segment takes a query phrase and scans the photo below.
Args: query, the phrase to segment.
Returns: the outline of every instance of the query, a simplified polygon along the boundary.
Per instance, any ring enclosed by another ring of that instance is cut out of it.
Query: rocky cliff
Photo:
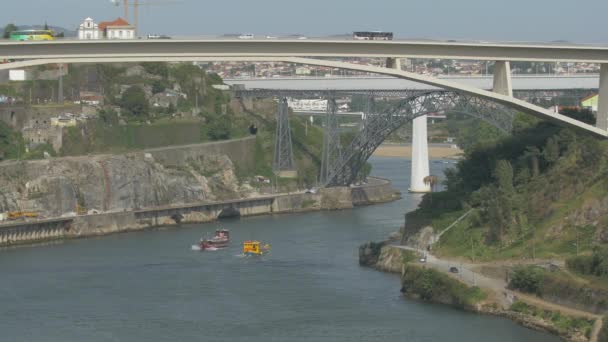
[[[240,197],[247,195],[247,190],[240,188],[232,161],[225,154],[204,154],[192,155],[180,164],[164,164],[156,160],[153,153],[141,152],[122,155],[103,155],[61,158],[32,161],[0,163],[0,212],[20,210],[34,211],[46,217],[64,216],[77,211],[100,212],[119,211]]]

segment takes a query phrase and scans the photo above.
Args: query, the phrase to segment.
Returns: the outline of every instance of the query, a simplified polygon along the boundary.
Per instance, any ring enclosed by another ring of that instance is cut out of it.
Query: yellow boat
[[[259,241],[253,240],[248,240],[243,243],[243,254],[246,255],[261,255],[268,254],[270,251],[270,245],[268,244],[261,245],[263,244]]]

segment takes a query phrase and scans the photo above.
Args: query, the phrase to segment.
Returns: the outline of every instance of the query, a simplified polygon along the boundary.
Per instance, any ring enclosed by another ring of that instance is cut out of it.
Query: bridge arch
[[[439,92],[430,92],[412,96],[401,101],[391,110],[381,113],[368,114],[367,120],[362,131],[352,140],[349,146],[344,147],[339,157],[335,159],[328,171],[328,176],[324,186],[347,186],[352,184],[362,166],[386,138],[398,128],[418,117],[433,113],[442,112],[462,113],[482,120],[506,132],[510,132],[515,111],[499,104],[480,98],[456,92],[441,91]]]
[[[184,55],[180,56],[162,55],[139,55],[135,56],[73,57],[58,58],[52,57],[41,59],[36,59],[0,64],[0,70],[39,65],[55,63],[102,63],[121,62],[125,63],[132,62],[175,62],[198,61],[242,61],[279,62],[330,67],[341,69],[353,70],[395,77],[417,82],[495,102],[518,111],[532,115],[544,120],[548,120],[560,125],[576,128],[603,138],[608,138],[608,131],[579,121],[566,116],[510,96],[500,94],[451,81],[427,76],[401,70],[329,60],[322,60],[313,58],[270,56],[200,56]]]

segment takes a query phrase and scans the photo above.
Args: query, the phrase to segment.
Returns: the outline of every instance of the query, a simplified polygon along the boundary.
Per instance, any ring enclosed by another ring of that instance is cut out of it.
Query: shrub
[[[137,86],[130,86],[122,95],[120,102],[120,106],[133,116],[137,117],[141,117],[148,114],[148,101],[145,93],[141,87]]]
[[[608,250],[597,248],[593,251],[592,255],[571,257],[566,260],[566,267],[572,271],[585,275],[591,275],[603,278],[608,278]]]
[[[426,301],[433,301],[447,303],[462,308],[470,307],[482,300],[488,295],[479,288],[475,286],[471,287],[436,270],[425,268],[410,264],[405,266],[405,271],[402,280],[402,287],[401,291],[406,294],[412,294],[417,296]]]
[[[532,293],[541,296],[542,294],[542,286],[544,275],[544,270],[538,267],[532,266],[520,266],[515,268],[509,283],[508,287],[511,289],[519,290],[523,292]]]

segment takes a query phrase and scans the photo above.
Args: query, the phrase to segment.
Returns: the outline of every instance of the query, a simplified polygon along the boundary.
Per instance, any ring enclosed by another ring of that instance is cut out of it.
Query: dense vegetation
[[[23,140],[21,134],[14,131],[4,122],[0,121],[0,160],[9,159],[15,159],[19,158],[22,153],[24,149],[23,144]]]
[[[420,226],[431,224],[439,231],[469,209],[474,209],[466,219],[442,236],[438,249],[440,253],[452,255],[464,255],[476,259],[486,259],[507,257],[530,258],[542,256],[564,255],[571,256],[578,252],[589,251],[598,241],[594,239],[607,227],[608,217],[599,217],[596,222],[582,218],[567,220],[568,215],[576,214],[583,203],[603,198],[608,187],[608,146],[605,141],[545,122],[541,122],[522,115],[516,118],[513,135],[509,136],[488,134],[493,130],[480,124],[476,130],[462,130],[458,132],[459,140],[468,141],[465,145],[465,158],[458,163],[457,167],[446,172],[446,191],[425,196],[418,210],[408,215],[408,229],[413,232]],[[588,122],[593,120],[590,113],[583,111],[565,113]]]
[[[510,308],[513,311],[518,312],[547,320],[552,322],[558,331],[562,334],[567,333],[572,334],[576,332],[580,332],[589,339],[593,326],[593,320],[582,318],[575,318],[561,314],[559,311],[544,310],[517,300]],[[600,341],[604,341],[601,338]]]
[[[608,310],[608,290],[606,290],[605,282],[599,281],[592,279],[582,279],[567,272],[556,270],[551,271],[537,266],[518,266],[511,273],[508,285],[510,289],[532,294],[553,301],[580,308],[587,311],[601,313]]]
[[[545,274],[544,270],[538,267],[530,266],[517,266],[514,270],[509,282],[509,288],[519,290],[523,292],[530,293],[538,295],[542,295],[542,287]]]
[[[478,287],[470,287],[463,283],[439,271],[429,268],[425,268],[410,264],[405,266],[402,278],[402,287],[401,292],[407,295],[418,297],[423,300],[444,303],[456,306],[462,308],[470,308],[479,302],[485,299],[487,295]]]
[[[595,247],[591,255],[584,255],[572,257],[566,260],[566,266],[571,270],[580,274],[594,276],[608,280],[608,249],[604,248]]]

